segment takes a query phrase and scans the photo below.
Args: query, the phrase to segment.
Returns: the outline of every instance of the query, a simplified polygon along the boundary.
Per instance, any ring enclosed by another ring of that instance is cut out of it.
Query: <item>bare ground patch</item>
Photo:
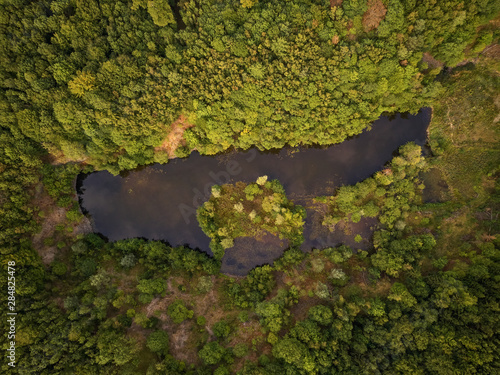
[[[41,230],[33,236],[32,243],[35,249],[40,256],[43,263],[47,265],[53,261],[58,250],[56,246],[49,246],[44,244],[44,239],[51,237],[53,236],[55,226],[66,221],[66,210],[63,208],[54,206],[44,210],[46,217],[41,223]]]
[[[180,115],[179,118],[170,125],[170,131],[167,136],[163,141],[161,145],[155,148],[155,152],[163,151],[167,153],[170,158],[176,158],[175,151],[181,144],[182,146],[185,142],[183,136],[185,130],[194,126],[194,124],[190,124],[186,116],[184,115]]]
[[[160,328],[168,333],[170,340],[170,353],[178,360],[184,361],[185,363],[197,365],[201,364],[197,354],[200,346],[202,334],[199,330],[203,327],[208,333],[210,342],[214,337],[211,328],[215,323],[223,319],[228,319],[228,316],[236,314],[238,312],[229,312],[224,309],[222,305],[222,299],[219,292],[222,280],[212,276],[211,277],[214,284],[212,290],[205,294],[198,294],[194,289],[198,279],[193,279],[190,286],[185,284],[186,278],[177,276],[169,278],[165,297],[156,297],[147,305],[140,309],[149,317],[155,316],[161,320]],[[168,306],[177,299],[182,300],[189,309],[194,311],[193,319],[189,319],[179,324],[173,323],[166,313]],[[138,333],[144,331],[143,337],[146,335],[145,330],[138,326],[134,323],[128,333],[138,337]],[[204,327],[197,326],[196,318],[200,316],[205,317],[206,323]],[[182,285],[188,288],[188,292],[182,292],[177,286]]]
[[[422,62],[427,63],[429,69],[431,69],[442,68],[444,65],[445,64],[441,62],[433,57],[430,53],[426,52],[424,54],[423,52]]]
[[[44,189],[43,184],[39,183],[35,189],[35,195],[33,199],[33,204],[39,209],[40,215],[35,218],[41,226],[41,230],[32,236],[32,244],[35,249],[41,258],[43,263],[46,265],[50,264],[54,259],[58,249],[54,244],[46,245],[44,240],[53,236],[56,225],[64,223],[66,220],[66,209],[56,206],[55,202],[47,193]]]

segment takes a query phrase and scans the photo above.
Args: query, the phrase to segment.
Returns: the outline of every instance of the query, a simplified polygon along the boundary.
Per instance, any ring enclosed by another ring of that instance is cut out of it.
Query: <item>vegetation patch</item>
[[[377,217],[381,224],[391,229],[395,228],[401,231],[405,226],[404,219],[408,216],[412,205],[421,202],[420,194],[424,187],[419,178],[419,173],[427,168],[425,160],[422,155],[421,147],[411,143],[399,148],[400,155],[395,157],[385,169],[376,173],[373,177],[360,182],[353,186],[342,186],[334,196],[317,198],[318,201],[326,203],[331,211],[324,216],[323,224],[333,231],[336,225],[342,222],[350,222],[357,223],[364,217]]]
[[[500,126],[498,126],[500,109],[500,66],[497,60],[483,58],[475,65],[469,65],[458,68],[442,79],[447,88],[442,97],[435,105],[429,135],[432,150],[435,155],[435,165],[440,169],[456,200],[477,198],[484,199],[487,194],[488,184],[487,180],[491,181],[498,172],[500,157]]]
[[[303,241],[303,230],[305,214],[305,208],[297,206],[287,199],[283,186],[277,180],[267,181],[267,176],[262,176],[257,179],[256,183],[247,184],[240,182],[220,186],[216,185],[212,187],[212,194],[209,200],[197,209],[197,217],[201,228],[211,239],[210,246],[216,259],[222,259],[225,249],[233,247],[235,238],[244,236],[261,237],[267,232],[278,235],[280,239],[288,239],[292,245],[300,245]]]

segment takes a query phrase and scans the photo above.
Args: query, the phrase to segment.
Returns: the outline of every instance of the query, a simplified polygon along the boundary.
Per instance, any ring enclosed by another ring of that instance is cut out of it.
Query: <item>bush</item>
[[[237,358],[241,358],[246,356],[248,352],[248,346],[244,343],[237,343],[233,348],[233,353]]]
[[[222,320],[214,324],[212,328],[214,335],[219,338],[224,338],[228,337],[231,331],[231,329],[229,325],[226,321]]]
[[[62,275],[66,274],[67,270],[67,265],[61,262],[55,261],[52,264],[52,273],[53,273],[58,276],[62,276]]]
[[[168,350],[169,340],[168,335],[164,330],[159,330],[150,334],[147,339],[147,347],[152,351],[159,354],[167,354]]]
[[[238,315],[238,320],[239,318],[240,322],[247,322],[249,320],[249,316],[247,311],[241,311]]]
[[[321,282],[317,282],[315,290],[315,292],[314,292],[317,297],[324,299],[326,299],[330,297],[330,293],[327,285]]]
[[[353,252],[348,246],[342,245],[336,248],[328,248],[324,250],[323,251],[324,255],[328,257],[328,259],[334,263],[338,264],[346,261],[353,256]]]
[[[245,308],[249,307],[255,303],[263,300],[268,293],[272,290],[275,284],[275,280],[273,275],[271,266],[265,264],[264,266],[258,267],[250,271],[246,278],[242,280],[240,284],[233,282],[229,285],[228,293],[236,305]]]
[[[197,289],[200,293],[204,294],[208,292],[212,289],[213,285],[213,281],[212,281],[211,277],[207,276],[201,276],[198,281],[197,285]]]
[[[162,294],[166,289],[167,285],[165,280],[160,278],[156,278],[158,279],[144,279],[140,280],[138,285],[137,286],[137,290],[142,293],[147,294],[153,295]]]
[[[257,184],[262,186],[267,182],[268,178],[268,177],[269,176],[266,175],[258,177],[256,182]]]
[[[276,270],[283,270],[289,267],[299,264],[304,258],[306,254],[299,249],[295,247],[291,247],[285,251],[281,257],[274,262],[274,266]]]
[[[167,311],[168,316],[172,319],[173,322],[178,324],[183,322],[184,320],[189,319],[193,317],[194,313],[193,311],[187,308],[182,300],[175,300],[173,303],[168,306]]]
[[[226,353],[226,349],[218,344],[217,342],[211,342],[204,345],[204,346],[198,353],[199,356],[206,365],[214,365],[220,362]]]
[[[329,279],[333,285],[341,286],[345,285],[348,281],[348,277],[344,272],[343,270],[339,269],[332,269],[330,273]]]
[[[310,308],[308,312],[308,317],[312,320],[322,325],[327,326],[331,324],[333,320],[333,314],[331,310],[331,309],[326,306],[321,305],[317,305]]]
[[[130,253],[130,254],[125,255],[121,260],[120,263],[121,266],[125,268],[131,268],[135,265],[136,261],[136,259],[134,255]]]
[[[316,258],[312,260],[311,261],[312,270],[316,273],[319,273],[323,271],[325,265],[324,264],[323,260],[319,258]]]

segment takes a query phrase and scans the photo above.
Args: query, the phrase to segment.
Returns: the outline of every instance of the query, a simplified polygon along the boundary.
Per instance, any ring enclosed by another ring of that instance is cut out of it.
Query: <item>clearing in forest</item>
[[[155,148],[155,152],[162,151],[167,153],[170,159],[176,157],[175,152],[178,147],[183,143],[183,135],[185,130],[194,126],[194,124],[189,123],[186,116],[181,114],[177,120],[173,122],[170,126],[171,130],[160,146]]]

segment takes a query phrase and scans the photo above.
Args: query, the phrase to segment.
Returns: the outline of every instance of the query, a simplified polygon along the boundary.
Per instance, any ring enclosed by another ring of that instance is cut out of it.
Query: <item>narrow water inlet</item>
[[[175,159],[164,165],[156,164],[128,173],[124,176],[114,176],[104,171],[79,176],[77,186],[81,207],[91,218],[94,230],[113,241],[122,239],[140,237],[155,240],[163,240],[174,246],[184,245],[210,253],[209,245],[210,239],[201,231],[196,219],[196,208],[209,198],[212,185],[238,181],[251,182],[261,175],[266,175],[271,179],[278,179],[284,187],[288,197],[299,205],[309,197],[332,194],[341,184],[350,185],[367,178],[379,170],[393,157],[393,153],[403,144],[414,142],[422,146],[426,143],[426,132],[431,116],[431,108],[424,108],[416,115],[405,115],[383,116],[372,125],[372,129],[339,144],[324,148],[316,147],[285,148],[276,152],[261,152],[255,149],[214,156],[202,156],[195,152],[185,159]],[[271,258],[266,261],[260,256],[254,265],[249,259],[242,263],[233,257],[225,269],[226,273],[241,274],[258,265],[273,261],[276,257],[276,251],[269,251]],[[301,248],[325,247],[326,243],[309,238],[305,232],[306,241]],[[309,224],[306,218],[306,232]]]

